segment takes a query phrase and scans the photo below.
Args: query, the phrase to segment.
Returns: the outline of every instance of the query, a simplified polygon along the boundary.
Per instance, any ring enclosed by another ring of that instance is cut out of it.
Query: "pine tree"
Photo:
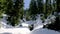
[[[56,0],[57,2],[57,11],[59,14],[60,10],[60,1],[59,3],[60,0]]]
[[[35,0],[31,0],[29,10],[31,17],[32,15],[33,20],[35,20],[36,13],[37,15],[38,13],[37,9],[38,10],[36,3],[36,1]]]
[[[46,0],[45,7],[45,18],[49,17],[47,16],[50,15],[52,13],[52,9],[51,0]]]
[[[13,26],[17,26],[15,25],[19,24],[19,19],[22,19],[23,15],[23,0],[17,0],[13,1],[11,0],[7,0],[7,9],[6,13],[8,16],[8,20],[7,18],[8,24],[9,24]]]
[[[30,10],[29,8],[31,15],[36,14],[37,14],[37,8],[36,1],[35,0],[31,0],[30,6]]]
[[[44,4],[43,0],[37,0],[37,4],[38,12],[37,10],[38,14],[45,12],[43,10],[43,4]]]
[[[3,15],[6,9],[6,0],[0,0],[0,20],[3,18],[2,13]],[[2,25],[0,21],[0,29]]]
[[[27,10],[24,10],[24,17],[25,17],[27,21],[31,20],[30,15],[31,17],[29,9],[25,9]]]
[[[52,7],[52,14],[54,14],[54,12],[57,12],[57,3],[56,2],[58,1],[54,0],[53,0]]]
[[[2,15],[5,11],[6,10],[6,6],[5,3],[6,5],[6,0],[0,0],[0,17],[2,17]]]
[[[48,24],[43,27],[45,27],[49,29],[55,30],[56,31],[60,31],[60,15],[58,15],[59,11],[60,12],[59,8],[60,10],[60,5],[59,7],[60,3],[59,1],[60,1],[60,0],[56,0],[55,0],[56,4],[54,5],[57,5],[53,7],[56,9],[53,9],[58,11],[56,11],[57,13],[57,15],[54,23]],[[56,8],[56,7],[57,7],[58,8]]]
[[[36,17],[35,19],[36,14],[40,14],[45,12],[44,11],[43,8],[44,10],[43,6],[44,2],[43,4],[43,0],[31,0],[30,5],[29,11],[32,16],[32,17],[35,21]]]

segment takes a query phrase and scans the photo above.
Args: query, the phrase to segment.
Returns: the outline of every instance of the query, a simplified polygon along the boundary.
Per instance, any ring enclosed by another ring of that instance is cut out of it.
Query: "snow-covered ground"
[[[6,28],[1,28],[0,30],[0,34],[5,34],[3,33],[7,34],[5,33],[17,34],[29,34],[30,32],[31,31],[27,28],[8,28],[4,29]]]
[[[59,32],[52,30],[45,29],[41,28],[44,26],[40,25],[35,28],[35,29],[31,31],[27,28],[22,27],[20,28],[7,28],[5,29],[6,28],[1,28],[0,30],[0,34],[60,34]]]
[[[59,32],[56,31],[53,31],[53,30],[43,29],[43,23],[42,23],[42,20],[40,19],[40,17],[37,17],[37,20],[36,21],[26,21],[26,22],[22,23],[23,27],[13,28],[11,27],[11,28],[6,28],[6,27],[10,27],[10,26],[5,23],[6,21],[5,21],[5,18],[2,19],[1,23],[2,23],[2,27],[0,28],[0,34],[60,34]],[[29,25],[34,24],[34,29],[31,32],[28,27]],[[49,19],[46,19],[46,22],[44,24],[47,24],[48,22],[47,22],[49,20],[50,23],[50,20]],[[38,15],[39,16],[39,15]],[[52,18],[53,19],[53,18]],[[4,26],[4,27],[3,27]]]
[[[59,32],[51,30],[40,28],[32,31],[31,32],[30,34],[60,34]]]

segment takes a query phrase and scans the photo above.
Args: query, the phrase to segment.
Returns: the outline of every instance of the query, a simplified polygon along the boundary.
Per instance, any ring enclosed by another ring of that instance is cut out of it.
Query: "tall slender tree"
[[[52,13],[52,11],[51,0],[46,0],[45,7],[45,18],[48,18],[46,17]]]
[[[36,1],[35,0],[31,0],[29,10],[30,14],[35,21],[35,17],[37,13],[38,15],[38,10],[37,12],[38,9],[36,3]]]
[[[36,1],[35,0],[31,0],[30,6],[30,10],[29,8],[31,15],[36,14],[37,14],[37,10]]]
[[[60,8],[60,1],[59,3],[60,0],[56,0],[57,2],[57,11],[59,14],[60,10],[59,11]]]
[[[38,12],[37,10],[38,14],[43,13],[43,7],[44,1],[42,0],[37,0],[37,4]]]

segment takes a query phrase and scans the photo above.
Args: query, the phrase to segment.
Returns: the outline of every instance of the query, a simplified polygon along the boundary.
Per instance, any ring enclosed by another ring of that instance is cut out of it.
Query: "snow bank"
[[[18,34],[29,34],[30,32],[31,31],[27,28],[8,28],[4,29],[6,28],[1,28],[0,30],[0,34],[7,33]]]
[[[51,30],[45,29],[40,28],[40,29],[33,30],[30,34],[60,34],[59,32]]]
[[[36,21],[27,21],[23,23],[22,24],[23,27],[15,28],[4,28],[0,28],[0,34],[60,34],[59,32],[51,30],[41,28],[43,27],[42,19],[41,21],[39,14]],[[8,24],[7,26],[5,19],[7,18],[5,16],[7,16],[3,14],[4,16],[3,18],[1,24],[2,22],[3,26],[1,27],[5,26],[6,27],[8,27]],[[30,25],[31,25],[32,24],[34,24],[34,28],[31,32],[27,27]],[[50,19],[49,19],[45,20],[45,23],[43,24],[47,24],[49,20],[49,22],[51,22]],[[55,19],[53,17],[51,19]],[[9,26],[9,27],[10,27],[11,26]],[[25,28],[25,26],[26,26],[26,27]]]
[[[37,26],[36,28],[33,28],[35,29],[31,31],[30,34],[60,34],[59,32],[52,30],[47,29],[43,29],[43,25],[41,25]]]

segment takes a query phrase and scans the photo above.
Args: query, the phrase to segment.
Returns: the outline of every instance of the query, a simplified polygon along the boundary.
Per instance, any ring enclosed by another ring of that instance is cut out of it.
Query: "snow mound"
[[[60,34],[59,32],[51,30],[45,29],[39,28],[41,29],[37,29],[30,32],[32,33],[29,34]]]

